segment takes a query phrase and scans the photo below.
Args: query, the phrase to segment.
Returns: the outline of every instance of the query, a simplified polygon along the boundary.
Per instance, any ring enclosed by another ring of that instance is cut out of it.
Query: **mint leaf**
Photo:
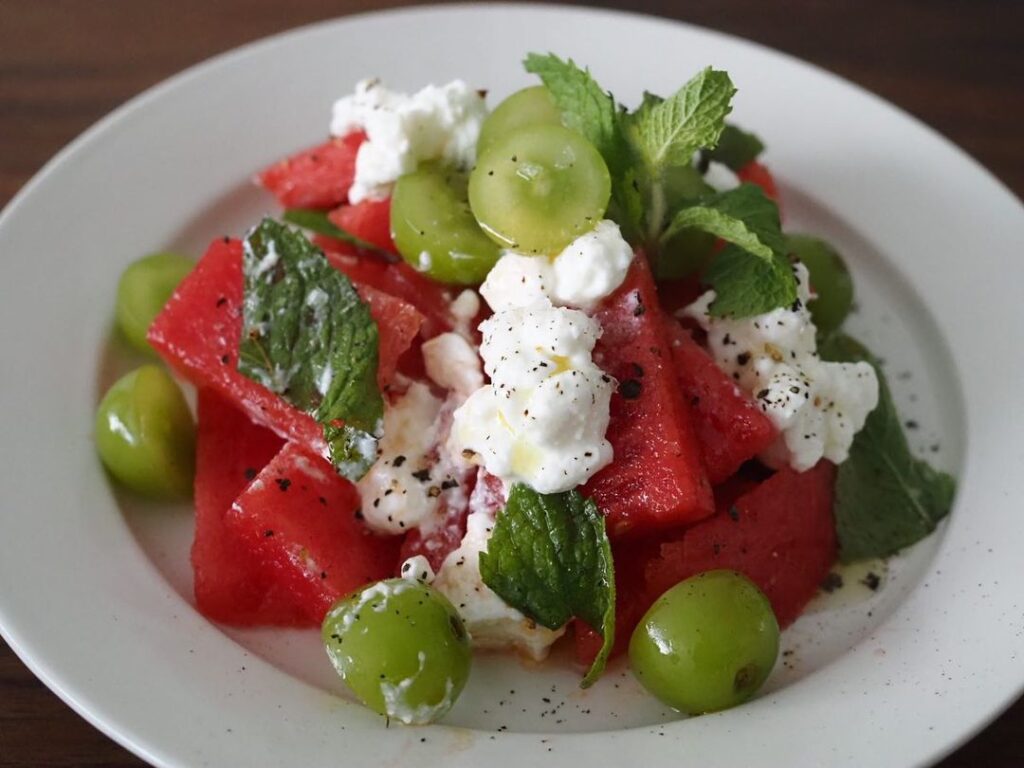
[[[669,98],[660,101],[647,93],[640,108],[631,119],[632,136],[649,169],[660,169],[666,166],[690,164],[696,151],[703,147],[715,147],[724,126],[724,118],[731,110],[730,101],[736,90],[727,73],[708,68],[701,71]]]
[[[793,304],[797,297],[795,278],[789,265],[783,258],[776,256],[767,261],[733,245],[729,245],[718,254],[701,279],[715,290],[716,296],[709,309],[712,316],[741,318],[767,313],[776,308]]]
[[[613,166],[620,172],[627,163],[626,148],[619,117],[619,109],[612,95],[601,88],[586,69],[581,69],[571,60],[563,61],[553,54],[542,55],[531,52],[524,61],[525,71],[539,76],[562,114],[562,121],[565,126],[582,134],[596,147],[611,170]]]
[[[911,453],[888,387],[878,362],[859,342],[843,334],[835,334],[821,344],[818,349],[823,359],[839,362],[867,361],[875,367],[880,385],[879,405],[868,417],[864,427],[855,437],[847,460],[839,465],[836,484],[835,516],[840,548],[840,558],[845,562],[891,555],[929,535],[950,510],[955,492],[955,480],[949,474],[935,470],[925,461],[915,458]]]
[[[787,245],[781,229],[777,205],[767,197],[756,184],[743,184],[736,188],[709,196],[678,211],[661,237],[663,244],[685,230],[695,229],[710,233],[732,244],[718,255],[704,276],[704,280],[715,289],[717,296],[710,309],[714,316],[745,317],[764,313],[793,303],[797,297],[796,279],[786,257]]]
[[[524,485],[514,484],[505,508],[498,516],[486,551],[478,557],[483,582],[508,604],[549,629],[558,629],[575,616],[603,633],[603,647],[581,683],[584,688],[590,686],[602,673],[614,642],[615,616],[615,589],[612,556],[603,518],[595,503],[575,491],[556,494],[540,494]]]
[[[562,116],[562,121],[565,126],[580,133],[592,143],[601,155],[608,167],[612,182],[612,193],[609,214],[621,227],[626,238],[631,240],[636,238],[642,217],[643,203],[631,148],[624,131],[624,113],[611,94],[603,89],[593,78],[587,69],[581,69],[571,60],[563,60],[552,54],[545,55],[529,53],[524,62],[525,71],[538,75],[550,93]]]
[[[244,296],[242,337],[237,370],[311,415],[323,425],[332,460],[338,472],[352,481],[362,476],[375,461],[384,405],[376,380],[378,361],[378,330],[366,304],[360,298],[348,278],[329,264],[323,253],[298,232],[270,219],[265,219],[245,238],[243,253]]]
[[[726,123],[717,144],[713,149],[706,150],[705,154],[708,159],[724,164],[732,170],[737,171],[757,159],[765,147],[759,138],[755,134],[747,132],[734,125]]]
[[[766,197],[758,185],[746,183],[736,188],[706,197],[699,202],[683,208],[676,213],[662,237],[663,242],[687,228],[696,228],[713,234],[768,262],[775,254],[786,255],[786,243],[782,234],[777,204]]]
[[[313,209],[294,208],[285,210],[282,216],[283,220],[309,231],[347,242],[359,249],[369,252],[391,256],[376,246],[338,227],[330,221],[326,212]]]

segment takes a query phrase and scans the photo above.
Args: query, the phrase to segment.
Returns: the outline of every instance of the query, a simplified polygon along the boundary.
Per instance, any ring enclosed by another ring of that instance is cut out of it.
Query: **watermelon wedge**
[[[392,575],[395,569],[401,541],[398,537],[380,537],[372,534],[362,521],[358,491],[354,485],[337,475],[326,461],[293,443],[288,443],[237,499],[226,516],[226,524],[236,537],[240,547],[250,554],[265,579],[291,594],[307,621],[319,625],[328,609],[336,600],[363,585]]]
[[[627,649],[630,635],[644,613],[662,593],[679,582],[704,571],[725,568],[737,570],[752,580],[768,596],[781,628],[793,623],[816,592],[838,555],[832,510],[836,467],[825,460],[802,474],[786,467],[757,484],[739,476],[715,491],[719,495],[718,513],[675,536],[658,542],[644,541],[630,551],[616,549],[617,622],[615,651],[621,652]],[[576,649],[579,660],[589,663],[601,646],[601,637],[584,625],[576,625]],[[623,574],[618,573],[618,561],[624,564]]]
[[[238,372],[236,366],[241,326],[242,280],[241,268],[242,248],[241,241],[225,238],[213,242],[194,270],[181,284],[150,328],[148,341],[169,364],[198,387],[214,389],[257,423],[271,429],[286,440],[296,441],[322,456],[326,450],[321,427],[312,417],[296,409],[272,392]],[[385,386],[394,374],[398,359],[418,332],[423,317],[407,303],[371,288],[356,286],[378,324],[380,356],[378,382]]]
[[[618,381],[618,391],[612,396],[607,437],[614,449],[614,461],[590,479],[583,492],[595,500],[606,516],[611,536],[644,534],[692,523],[714,512],[713,495],[702,465],[700,448],[678,385],[654,282],[645,257],[641,254],[636,257],[622,286],[602,303],[595,314],[604,330],[593,355],[599,366]]]
[[[397,250],[392,239],[390,222],[391,200],[388,198],[383,200],[364,200],[356,204],[340,206],[329,213],[328,218],[335,226],[384,251],[397,255]]]
[[[720,369],[712,358],[677,321],[668,318],[666,326],[676,378],[688,405],[709,480],[713,485],[717,485],[733,475],[743,463],[755,457],[772,443],[777,433],[772,423],[751,398],[745,393]]]
[[[341,138],[334,138],[323,144],[304,150],[274,164],[258,174],[257,179],[260,184],[274,195],[284,208],[308,208],[327,209],[335,207],[346,201],[355,175],[355,163],[358,150],[365,138],[363,132],[355,132]]]
[[[194,577],[194,592],[198,609],[211,620],[234,625],[300,625],[309,623],[290,593],[265,579],[248,552],[240,548],[232,532],[227,529],[224,519],[234,500],[282,448],[282,440],[272,432],[256,424],[213,390],[203,389],[198,392],[198,422],[196,456],[195,497],[196,529],[191,554]]]

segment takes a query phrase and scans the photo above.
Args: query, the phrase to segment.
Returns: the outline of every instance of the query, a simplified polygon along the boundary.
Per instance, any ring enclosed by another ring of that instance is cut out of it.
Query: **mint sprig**
[[[631,136],[645,165],[655,176],[666,167],[691,164],[695,153],[702,147],[715,147],[724,128],[724,118],[731,110],[731,99],[736,90],[727,73],[708,68],[701,71],[669,98],[663,100],[646,93],[642,105],[630,119]]]
[[[692,165],[698,152],[715,153],[724,134],[727,142],[716,157],[733,165],[756,155],[764,148],[757,138],[725,123],[736,89],[727,73],[709,67],[699,72],[668,99],[645,92],[640,106],[633,112],[626,111],[607,90],[603,89],[586,69],[552,55],[529,54],[524,63],[527,71],[539,75],[562,115],[562,123],[584,135],[601,152],[612,178],[612,198],[608,212],[635,246],[644,248],[652,259],[660,259],[659,251],[682,230],[699,228],[738,246],[720,253],[707,278],[719,296],[711,309],[715,315],[750,316],[790,304],[796,299],[796,282],[788,266],[778,218],[778,208],[755,188],[745,186],[721,195],[706,196],[706,186]]]
[[[844,562],[889,556],[929,535],[950,510],[955,492],[955,479],[912,455],[890,392],[878,362],[863,345],[845,334],[834,334],[818,346],[823,359],[838,362],[866,361],[874,365],[879,381],[879,403],[853,441],[848,459],[838,467],[834,510],[841,558]]]
[[[479,566],[484,583],[508,604],[548,629],[558,629],[575,616],[603,633],[603,646],[580,685],[588,688],[602,673],[614,642],[615,616],[615,587],[612,555],[603,517],[594,502],[575,491],[556,494],[540,494],[521,483],[511,488],[505,509],[498,516],[486,551],[479,555]]]
[[[764,313],[794,303],[797,298],[796,280],[788,262],[786,241],[782,233],[777,205],[764,194],[760,187],[752,184],[743,184],[737,188],[709,196],[678,211],[661,237],[663,244],[685,229],[698,229],[712,234],[733,245],[719,253],[704,276],[704,280],[716,290],[716,298],[710,307],[711,315],[718,316],[747,317]]]
[[[352,481],[362,477],[376,459],[383,414],[383,400],[376,381],[378,362],[378,330],[368,308],[345,275],[331,266],[323,254],[300,233],[269,218],[264,220],[245,237],[243,252],[244,304],[238,370],[314,417],[323,426],[332,461],[339,473]]]

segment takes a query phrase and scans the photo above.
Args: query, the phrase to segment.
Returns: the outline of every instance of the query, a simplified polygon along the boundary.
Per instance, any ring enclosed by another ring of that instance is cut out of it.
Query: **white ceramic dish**
[[[1019,560],[1024,537],[1015,490],[1024,460],[1019,382],[1024,380],[1024,312],[1020,307],[1024,209],[993,177],[948,142],[894,107],[814,67],[743,41],[684,25],[612,12],[523,6],[457,6],[372,14],[309,27],[245,47],[188,71],[127,104],[62,151],[0,216],[0,351],[3,357],[0,452],[5,480],[0,509],[0,630],[15,650],[50,687],[94,724],[136,753],[161,766],[232,765],[620,765],[631,759],[649,765],[910,766],[934,760],[970,736],[1018,694],[1024,681],[1024,588]],[[556,661],[534,671],[494,657],[477,663],[471,685],[444,725],[421,729],[392,728],[344,697],[313,632],[222,632],[192,610],[188,566],[189,510],[145,509],[116,496],[94,457],[90,420],[103,386],[127,360],[108,342],[116,278],[124,265],[144,252],[169,245],[197,252],[215,235],[240,232],[273,204],[245,182],[256,168],[325,135],[331,101],[365,75],[379,75],[401,90],[461,75],[500,96],[529,81],[517,63],[529,50],[553,50],[590,65],[600,82],[624,99],[636,100],[643,88],[668,92],[706,63],[728,70],[739,87],[734,118],[762,134],[782,189],[787,224],[831,237],[852,262],[861,306],[852,329],[886,358],[902,412],[922,425],[911,435],[917,447],[961,479],[956,511],[944,529],[892,565],[886,588],[868,599],[821,605],[785,634],[787,654],[761,699],[731,712],[678,722],[639,691],[620,665],[589,693],[577,690],[577,671]]]

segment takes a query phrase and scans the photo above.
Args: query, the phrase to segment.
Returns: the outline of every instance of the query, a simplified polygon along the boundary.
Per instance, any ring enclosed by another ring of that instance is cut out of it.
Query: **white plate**
[[[0,218],[4,279],[0,290],[2,504],[0,626],[7,641],[43,680],[85,717],[130,749],[158,765],[620,765],[635,758],[649,765],[915,766],[937,758],[977,730],[1020,691],[1024,675],[1024,601],[1019,554],[1024,548],[1016,481],[1024,467],[1020,404],[1024,219],[1020,203],[981,167],[933,132],[890,105],[816,68],[749,43],[685,25],[617,13],[522,6],[456,7],[378,13],[310,27],[246,47],[179,75],[116,111],[62,152],[25,188]],[[765,138],[790,225],[833,238],[851,261],[862,305],[853,329],[885,357],[904,415],[921,423],[914,444],[961,478],[956,510],[948,526],[894,564],[886,588],[866,601],[820,606],[786,634],[787,654],[763,697],[735,711],[677,722],[637,690],[620,666],[589,693],[576,689],[577,672],[556,662],[532,671],[493,657],[477,663],[471,687],[442,727],[394,729],[343,697],[312,632],[221,632],[192,610],[187,562],[189,510],[146,509],[118,500],[98,465],[91,440],[91,416],[103,386],[127,361],[108,345],[115,283],[122,266],[146,251],[171,245],[198,252],[213,235],[239,232],[272,202],[245,182],[256,168],[325,136],[330,103],[362,76],[379,75],[401,90],[462,75],[499,97],[528,82],[518,63],[528,50],[557,51],[590,65],[601,84],[633,102],[644,88],[668,92],[706,63],[727,69],[739,87],[735,118]]]

